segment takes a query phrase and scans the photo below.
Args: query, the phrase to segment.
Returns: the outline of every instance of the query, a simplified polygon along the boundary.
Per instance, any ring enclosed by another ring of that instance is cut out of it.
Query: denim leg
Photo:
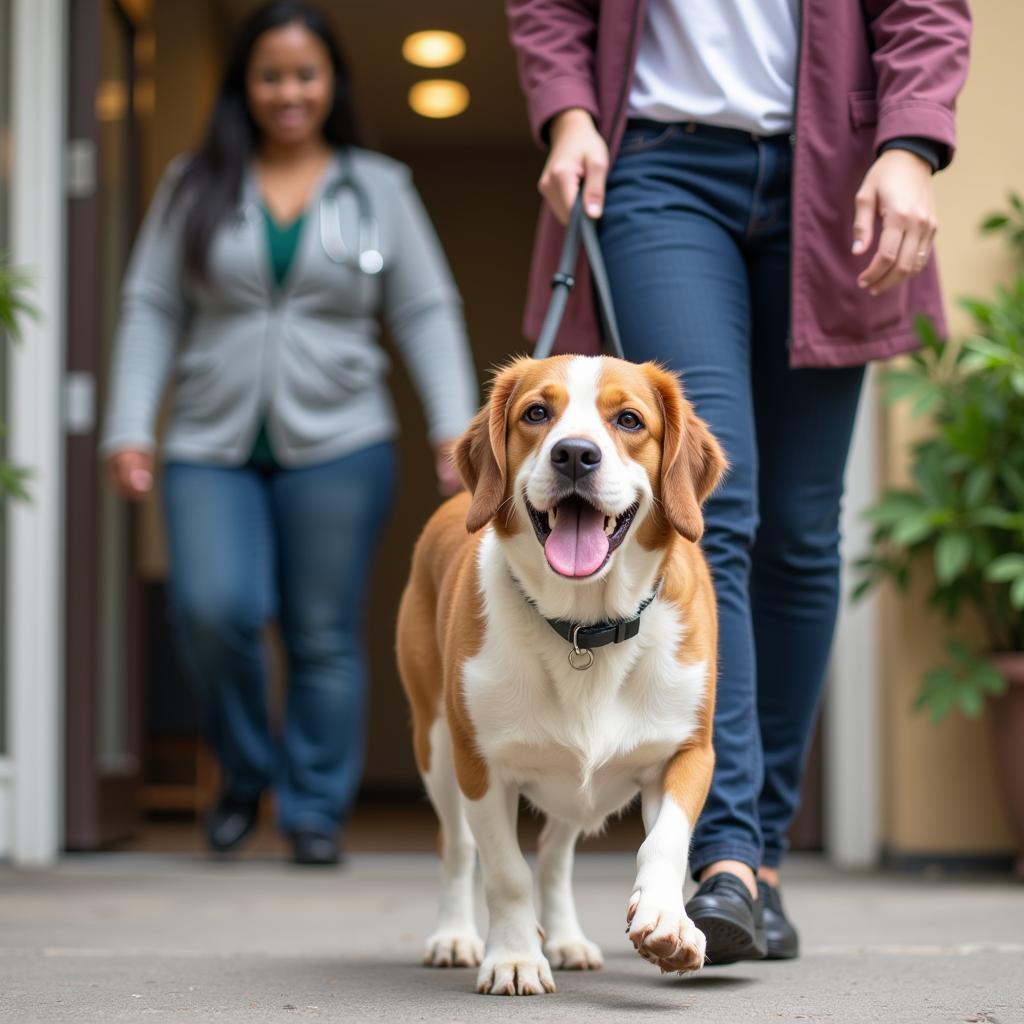
[[[395,474],[395,451],[388,442],[318,466],[277,471],[271,483],[278,546],[282,633],[288,660],[289,678],[283,760],[279,782],[279,812],[281,829],[287,832],[306,830],[332,835],[346,818],[360,783],[364,750],[366,673],[363,627],[369,575],[378,537],[391,507]]]
[[[276,756],[267,718],[267,676],[261,628],[273,616],[273,540],[265,480],[254,470],[172,462],[164,468],[163,490],[170,557],[170,598],[171,614],[185,661],[198,692],[207,734],[217,754],[227,788],[242,797],[255,796],[270,784],[274,776]]]
[[[711,791],[695,833],[690,864],[695,873],[718,859],[737,859],[756,869],[762,852],[757,803],[762,768],[756,712],[754,648],[748,596],[750,551],[757,524],[757,463],[750,377],[750,297],[740,240],[749,218],[749,192],[757,175],[756,150],[679,133],[657,146],[632,149],[629,138],[611,173],[601,238],[627,357],[636,360],[654,359],[681,373],[685,391],[726,451],[731,466],[727,478],[706,506],[703,547],[713,570],[719,615],[719,665],[714,730],[716,765]]]
[[[801,777],[825,674],[839,601],[839,521],[844,473],[864,372],[862,367],[790,370],[786,345],[789,317],[787,293],[788,248],[768,237],[750,266],[753,307],[753,382],[760,464],[759,497],[760,525],[752,556],[751,599],[757,656],[758,712],[764,762],[764,780],[758,803],[766,866],[778,867],[786,847],[786,833],[798,805]]]

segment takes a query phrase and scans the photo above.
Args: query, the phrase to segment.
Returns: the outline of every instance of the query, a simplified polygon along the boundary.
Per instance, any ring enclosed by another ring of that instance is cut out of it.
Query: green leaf
[[[1024,610],[1024,577],[1018,577],[1012,585],[1010,592],[1010,601],[1014,608],[1018,610]]]
[[[982,232],[991,232],[1005,227],[1009,222],[1009,217],[1004,214],[993,214],[986,218],[981,225]]]
[[[904,518],[894,526],[892,533],[892,542],[902,547],[910,547],[922,541],[931,535],[934,530],[928,514],[923,512]]]
[[[920,392],[917,396],[911,409],[911,414],[917,418],[928,413],[945,397],[943,389],[937,385],[927,384],[920,387]]]
[[[893,525],[905,517],[919,514],[924,511],[920,497],[912,493],[899,491],[888,491],[878,501],[864,512],[864,518],[881,525]]]
[[[24,484],[31,476],[31,472],[0,462],[0,501],[4,499],[5,494],[13,499],[29,501],[30,495]]]
[[[988,357],[996,365],[1004,364],[1012,355],[1005,345],[1000,344],[992,339],[980,336],[973,336],[966,339],[963,344],[964,349]]]
[[[963,533],[949,533],[941,536],[935,548],[935,567],[937,577],[940,583],[950,583],[961,573],[968,563],[971,555],[971,546],[970,539]]]
[[[964,483],[963,492],[964,503],[971,508],[980,505],[995,481],[995,471],[993,467],[987,464],[981,464],[974,467],[968,474]]]
[[[957,698],[961,709],[969,718],[976,719],[982,714],[984,703],[983,697],[976,690],[965,687],[961,687],[958,691]]]
[[[965,642],[957,638],[951,638],[947,645],[947,649],[956,661],[969,668],[973,668],[979,660],[977,656]]]
[[[1024,514],[1010,512],[1004,509],[991,506],[987,506],[967,513],[972,523],[980,526],[993,527],[1000,529],[1014,530],[1019,529],[1024,530]]]
[[[925,382],[918,371],[910,370],[891,370],[885,374],[882,381],[883,389],[883,397],[886,404],[892,404],[914,395]]]
[[[943,346],[942,340],[940,339],[933,322],[929,317],[918,313],[914,318],[914,326],[916,334],[926,348],[937,352],[941,350]]]
[[[1024,575],[1024,554],[1010,553],[998,557],[986,567],[985,578],[993,582],[1005,582],[1018,579]]]
[[[976,672],[979,684],[982,690],[992,696],[1001,696],[1007,691],[1007,683],[1002,674],[991,664],[985,662],[980,664]]]
[[[970,297],[964,297],[959,300],[959,304],[963,309],[969,313],[972,318],[981,324],[986,326],[991,322],[992,310],[993,306],[991,302]]]
[[[1000,470],[1000,479],[1004,482],[1019,504],[1024,505],[1024,477],[1011,463],[1004,463]]]

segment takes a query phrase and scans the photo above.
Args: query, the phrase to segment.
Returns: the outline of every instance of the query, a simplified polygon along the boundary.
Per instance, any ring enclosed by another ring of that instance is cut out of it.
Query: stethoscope
[[[373,214],[372,207],[367,191],[357,177],[352,174],[348,160],[343,159],[341,172],[326,188],[321,198],[319,212],[321,244],[327,256],[335,263],[354,267],[370,276],[379,274],[384,269],[384,258],[380,248],[380,234],[379,223]],[[342,193],[347,190],[355,198],[357,212],[357,230],[356,247],[354,251],[345,241],[342,230]]]

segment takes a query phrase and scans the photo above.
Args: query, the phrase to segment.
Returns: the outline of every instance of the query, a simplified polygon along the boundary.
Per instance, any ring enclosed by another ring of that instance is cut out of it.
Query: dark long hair
[[[265,32],[298,22],[320,39],[328,52],[333,69],[335,86],[332,106],[322,130],[326,140],[334,146],[356,144],[357,138],[347,69],[338,43],[323,12],[303,0],[273,0],[251,14],[238,30],[203,142],[183,172],[172,194],[170,209],[183,202],[187,207],[184,225],[184,268],[202,281],[207,277],[209,249],[216,231],[238,205],[246,164],[260,142],[260,132],[250,113],[246,89],[246,76],[254,44]]]

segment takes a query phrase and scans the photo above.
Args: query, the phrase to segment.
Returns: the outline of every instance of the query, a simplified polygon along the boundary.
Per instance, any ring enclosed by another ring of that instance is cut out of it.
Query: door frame
[[[101,36],[104,5],[110,5],[125,32],[129,68],[125,118],[128,126],[130,158],[134,166],[127,179],[137,181],[139,164],[138,143],[132,99],[134,79],[133,45],[136,27],[119,0],[70,0],[69,27],[74,44],[68,56],[68,140],[75,170],[70,177],[67,204],[67,393],[65,540],[68,556],[66,566],[66,801],[65,846],[70,849],[96,849],[131,836],[138,827],[142,727],[138,581],[130,574],[124,582],[125,604],[122,625],[125,646],[127,754],[116,766],[100,766],[98,755],[98,712],[102,684],[99,640],[101,563],[98,541],[103,475],[97,456],[99,424],[95,413],[101,385],[103,263],[96,249],[103,227],[101,126],[96,114],[96,98],[101,76]],[[135,516],[129,513],[129,528],[121,541],[129,551],[134,550]],[[138,211],[133,195],[129,195],[129,228],[133,234]]]
[[[7,530],[6,678],[8,686],[8,760],[0,774],[0,806],[7,786],[10,805],[0,828],[0,843],[17,866],[41,866],[53,862],[61,845],[64,598],[62,379],[64,351],[64,124],[66,93],[66,0],[13,0],[10,44],[12,48],[11,116],[13,161],[10,200],[10,245],[12,261],[32,274],[31,300],[40,315],[24,320],[22,343],[8,352],[8,454],[13,463],[30,468],[30,502],[14,502],[8,507]]]
[[[882,439],[880,404],[874,374],[869,367],[865,377],[847,468],[841,525],[842,539],[842,598],[830,668],[824,718],[825,850],[833,864],[849,868],[875,867],[881,857],[883,753],[880,701],[882,671],[879,627],[879,600],[874,590],[854,605],[850,600],[853,563],[869,549],[871,530],[862,513],[874,500],[880,483],[879,454]]]

